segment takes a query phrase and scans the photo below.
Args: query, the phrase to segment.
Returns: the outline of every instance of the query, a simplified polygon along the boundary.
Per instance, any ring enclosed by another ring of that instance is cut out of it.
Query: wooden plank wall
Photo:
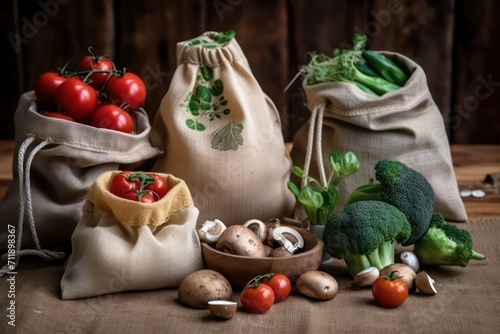
[[[175,53],[177,42],[193,38],[208,30],[219,31],[233,29],[237,32],[237,39],[248,59],[254,75],[281,112],[285,138],[290,141],[298,128],[308,119],[308,112],[304,107],[304,98],[298,80],[286,92],[282,91],[295,75],[299,66],[307,62],[306,53],[312,51],[328,53],[341,44],[350,43],[354,32],[362,32],[370,36],[370,48],[376,50],[388,50],[402,53],[418,62],[426,72],[430,90],[443,115],[451,143],[478,144],[500,144],[500,88],[500,46],[496,40],[500,29],[497,21],[500,3],[490,0],[477,1],[469,0],[338,0],[334,1],[314,0],[188,0],[153,1],[121,0],[7,0],[0,3],[1,30],[3,35],[0,63],[4,82],[0,91],[3,108],[0,125],[0,139],[11,139],[14,135],[13,116],[20,94],[33,89],[36,78],[47,70],[60,66],[71,59],[75,65],[91,44],[100,54],[107,54],[120,66],[125,66],[141,76],[146,83],[148,94],[146,109],[152,118],[167,90],[176,65]]]

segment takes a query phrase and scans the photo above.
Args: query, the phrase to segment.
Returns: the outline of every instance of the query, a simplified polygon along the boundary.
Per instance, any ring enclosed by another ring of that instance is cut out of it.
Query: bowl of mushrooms
[[[234,289],[242,289],[254,276],[270,273],[281,273],[285,275],[293,282],[302,274],[319,268],[323,254],[323,241],[312,233],[302,228],[283,225],[279,219],[271,219],[265,222],[255,219],[250,220],[241,225],[225,226],[223,222],[217,219],[213,221],[206,221],[198,231],[201,242],[202,254],[206,268],[214,270],[226,277]]]

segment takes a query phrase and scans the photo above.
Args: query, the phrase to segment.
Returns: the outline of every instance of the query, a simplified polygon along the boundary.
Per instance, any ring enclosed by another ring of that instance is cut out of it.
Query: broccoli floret
[[[403,242],[410,236],[411,228],[406,216],[394,206],[382,201],[360,201],[351,204],[330,216],[324,231],[325,250],[333,257],[344,260],[350,273],[354,276],[363,269],[374,266],[380,269],[394,262],[395,244]]]
[[[437,265],[446,266],[458,266],[465,267],[468,263],[470,259],[479,260],[484,260],[487,256],[473,250],[473,241],[468,231],[460,229],[454,225],[448,224],[441,213],[435,212],[432,217],[429,228],[425,234],[414,244],[414,254],[418,257],[420,264],[431,266]]]
[[[344,205],[348,205],[357,201],[368,200],[381,200],[393,205],[405,214],[411,225],[411,236],[402,244],[406,246],[413,244],[427,231],[435,208],[435,195],[432,187],[426,178],[419,172],[398,161],[388,160],[379,160],[375,166],[375,180],[354,190],[347,199]]]

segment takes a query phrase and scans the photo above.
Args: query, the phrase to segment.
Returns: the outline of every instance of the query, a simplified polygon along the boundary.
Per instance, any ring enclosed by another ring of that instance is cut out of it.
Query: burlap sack
[[[152,147],[149,141],[150,125],[147,115],[143,110],[134,114],[135,134],[128,134],[106,129],[100,129],[78,123],[46,117],[38,113],[35,92],[28,92],[21,96],[15,115],[15,152],[13,166],[14,179],[0,205],[0,247],[3,253],[8,245],[7,240],[8,236],[7,225],[16,226],[16,264],[22,254],[33,254],[48,258],[52,257],[61,258],[65,253],[54,253],[41,249],[69,249],[71,235],[82,214],[82,207],[88,190],[97,177],[105,171],[113,170],[140,163],[155,156],[159,153],[158,149]],[[4,274],[7,268],[3,267],[0,274]]]
[[[226,225],[241,224],[252,218],[267,220],[291,215],[295,201],[286,185],[290,175],[291,160],[286,150],[278,112],[275,106],[262,90],[252,73],[242,50],[234,38],[224,42],[218,42],[217,33],[208,32],[197,38],[177,44],[177,67],[168,90],[156,116],[151,134],[151,143],[164,149],[165,155],[157,160],[152,170],[170,173],[185,180],[191,191],[196,206],[200,211],[199,224],[208,219],[221,219]]]
[[[142,203],[120,198],[109,192],[109,184],[112,178],[117,172],[106,172],[99,177],[89,191],[83,211],[83,215],[72,236],[72,253],[69,258],[61,283],[62,299],[77,299],[124,291],[177,287],[187,274],[203,268],[200,244],[196,229],[196,221],[199,213],[193,202],[185,182],[171,175],[159,174],[166,180],[169,191],[163,198],[154,203]]]
[[[357,187],[368,182],[374,175],[374,164],[381,159],[398,160],[419,171],[428,179],[436,194],[436,205],[435,210],[441,212],[447,220],[463,222],[468,219],[459,193],[443,119],[429,91],[425,74],[422,68],[408,57],[386,51],[385,55],[396,60],[408,68],[412,73],[405,86],[380,97],[366,93],[353,84],[340,82],[323,83],[309,86],[304,79],[303,85],[311,118],[295,135],[291,155],[294,165],[304,166],[308,150],[313,157],[309,174],[318,177],[321,164],[328,172],[328,156],[332,150],[351,151],[355,153],[361,163],[359,172],[344,179],[341,184],[342,200]]]

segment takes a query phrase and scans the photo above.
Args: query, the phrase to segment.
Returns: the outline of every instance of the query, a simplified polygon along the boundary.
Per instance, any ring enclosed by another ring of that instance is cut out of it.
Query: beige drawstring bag
[[[360,162],[359,172],[344,179],[341,185],[341,196],[343,200],[357,187],[368,182],[374,177],[374,167],[377,161],[384,159],[398,160],[422,173],[428,180],[434,189],[436,197],[435,210],[441,212],[447,220],[463,222],[468,219],[459,193],[443,119],[429,91],[425,74],[420,66],[407,57],[395,53],[385,52],[384,54],[407,67],[412,74],[405,86],[382,96],[377,96],[366,93],[353,84],[341,82],[323,83],[309,86],[304,79],[303,85],[311,118],[295,135],[291,155],[294,164],[305,168],[311,175],[323,180],[328,166],[328,155],[334,150],[354,152]]]
[[[262,90],[252,73],[242,50],[231,32],[223,33],[207,32],[197,38],[177,44],[177,67],[168,90],[162,101],[151,131],[151,143],[164,149],[165,155],[156,161],[152,170],[172,174],[184,180],[190,188],[196,206],[200,211],[199,224],[209,219],[219,219],[227,225],[241,224],[252,218],[265,220],[292,215],[295,199],[286,187],[290,174],[291,160],[286,150],[280,122],[280,118],[275,106]]]
[[[74,229],[80,218],[85,197],[90,187],[97,177],[103,172],[141,163],[158,155],[159,151],[149,143],[150,124],[144,109],[134,113],[135,134],[128,134],[106,129],[101,129],[79,123],[51,118],[39,114],[34,92],[28,92],[21,96],[15,115],[15,151],[13,169],[13,181],[0,205],[0,251],[5,252],[8,245],[8,225],[16,227],[15,249],[9,248],[9,252],[15,253],[14,260],[9,261],[0,271],[0,276],[15,269],[21,255],[35,255],[47,259],[60,259],[65,257],[64,251],[70,248],[70,239]]]
[[[62,299],[77,299],[124,291],[177,287],[187,274],[203,268],[200,244],[196,229],[196,222],[199,212],[193,204],[189,190],[184,181],[167,174],[159,174],[166,180],[169,191],[163,198],[153,203],[142,203],[117,197],[108,190],[110,181],[119,171],[102,173],[89,191],[83,210],[83,215],[72,236],[72,253],[69,258],[61,283]]]

